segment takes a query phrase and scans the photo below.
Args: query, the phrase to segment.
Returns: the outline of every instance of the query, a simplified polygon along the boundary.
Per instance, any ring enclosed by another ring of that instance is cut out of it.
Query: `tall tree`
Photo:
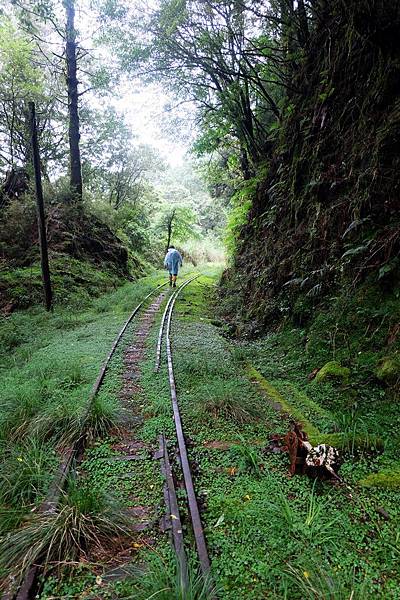
[[[74,0],[64,0],[64,4],[66,15],[65,40],[66,46],[65,52],[66,60],[66,76],[68,99],[69,125],[68,129],[70,168],[70,188],[74,198],[81,202],[83,193],[82,178],[82,171],[80,151],[80,126],[78,104],[79,97],[78,90],[77,67],[77,46],[75,24],[75,4]]]
[[[152,80],[160,80],[170,85],[172,80],[178,96],[187,100],[194,100],[200,109],[201,123],[222,123],[229,136],[234,136],[238,142],[238,151],[244,177],[250,177],[255,164],[263,157],[270,123],[280,118],[281,110],[278,103],[279,94],[277,90],[281,82],[276,72],[269,69],[270,62],[274,61],[274,55],[270,50],[277,47],[276,40],[260,24],[260,17],[249,9],[255,2],[248,0],[159,0],[155,7],[130,24],[124,39],[119,24],[113,41],[119,46],[124,65]],[[220,143],[222,138],[217,134]]]
[[[83,187],[82,183],[80,106],[82,96],[91,90],[95,92],[107,88],[109,81],[108,73],[102,60],[93,60],[93,52],[85,49],[79,39],[75,21],[76,0],[8,0],[14,17],[18,20],[26,35],[36,47],[38,56],[40,57],[42,70],[55,73],[58,80],[64,79],[63,86],[58,85],[53,87],[52,103],[48,103],[45,112],[44,124],[49,126],[51,118],[48,114],[57,114],[58,121],[62,121],[62,132],[57,133],[58,142],[53,149],[55,157],[60,158],[61,147],[64,152],[64,138],[60,146],[60,134],[68,139],[70,188],[71,196],[80,203],[82,199]],[[44,149],[42,156],[46,159],[49,153]],[[39,117],[42,111],[38,110]]]

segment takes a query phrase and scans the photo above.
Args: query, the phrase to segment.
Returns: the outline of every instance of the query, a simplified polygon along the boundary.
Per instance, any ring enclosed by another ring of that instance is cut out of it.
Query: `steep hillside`
[[[246,224],[240,230],[234,264],[225,275],[222,289],[227,313],[237,329],[244,323],[253,332],[266,330],[287,316],[300,326],[311,321],[317,308],[329,312],[337,309],[341,315],[350,310],[355,318],[360,318],[360,310],[364,310],[363,320],[375,328],[383,319],[384,339],[396,337],[399,318],[398,287],[399,282],[400,132],[400,21],[398,4],[368,0],[336,0],[325,4],[316,28],[312,31],[308,50],[299,60],[292,93],[275,143],[272,157],[267,162],[267,177],[260,177],[256,192],[249,186],[252,203]]]
[[[110,228],[95,216],[86,213],[69,204],[51,204],[48,210],[47,225],[51,273],[56,302],[68,302],[73,295],[90,298],[118,285],[133,275],[143,274],[143,264],[136,258],[128,255],[128,250]],[[10,202],[0,219],[0,309],[6,313],[41,302],[42,296],[42,288],[38,239],[35,205],[30,196]]]

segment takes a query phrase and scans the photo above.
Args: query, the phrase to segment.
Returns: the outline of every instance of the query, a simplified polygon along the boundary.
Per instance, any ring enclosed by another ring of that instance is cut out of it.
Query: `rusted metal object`
[[[181,464],[187,495],[192,524],[201,570],[204,576],[208,575],[210,568],[210,563],[197,500],[195,492],[183,430],[181,417],[177,397],[173,366],[171,343],[170,336],[172,317],[174,305],[180,291],[195,278],[184,283],[171,302],[167,323],[166,332],[166,341],[169,381],[171,398]]]
[[[160,454],[162,451],[163,467],[163,474],[165,475],[167,492],[166,503],[167,509],[169,514],[167,520],[170,524],[171,528],[173,544],[178,561],[184,591],[188,590],[188,580],[187,559],[184,547],[183,534],[182,526],[174,481],[168,453],[167,442],[163,434],[160,438]]]
[[[292,428],[282,439],[283,445],[281,449],[289,454],[290,463],[289,472],[292,477],[301,466],[300,472],[321,477],[325,477],[330,475],[339,480],[341,480],[336,471],[339,465],[339,453],[337,449],[326,444],[321,444],[313,447],[308,440],[307,434],[303,431],[298,423],[294,423]]]

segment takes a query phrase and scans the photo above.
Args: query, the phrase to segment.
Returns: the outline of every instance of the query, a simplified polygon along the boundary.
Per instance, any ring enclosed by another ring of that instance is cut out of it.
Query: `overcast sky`
[[[125,114],[127,122],[136,136],[139,143],[144,143],[154,146],[173,167],[179,165],[187,160],[187,153],[193,140],[194,130],[194,107],[188,105],[176,107],[176,100],[168,96],[159,85],[145,86],[141,81],[127,81],[120,89],[121,97],[113,101],[116,108]]]

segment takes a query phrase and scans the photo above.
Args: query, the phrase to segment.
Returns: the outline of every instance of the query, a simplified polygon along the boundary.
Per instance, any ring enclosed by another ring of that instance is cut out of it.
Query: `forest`
[[[400,599],[400,216],[400,1],[388,0],[2,0],[0,17],[0,590],[5,600],[151,600],[306,600]]]

